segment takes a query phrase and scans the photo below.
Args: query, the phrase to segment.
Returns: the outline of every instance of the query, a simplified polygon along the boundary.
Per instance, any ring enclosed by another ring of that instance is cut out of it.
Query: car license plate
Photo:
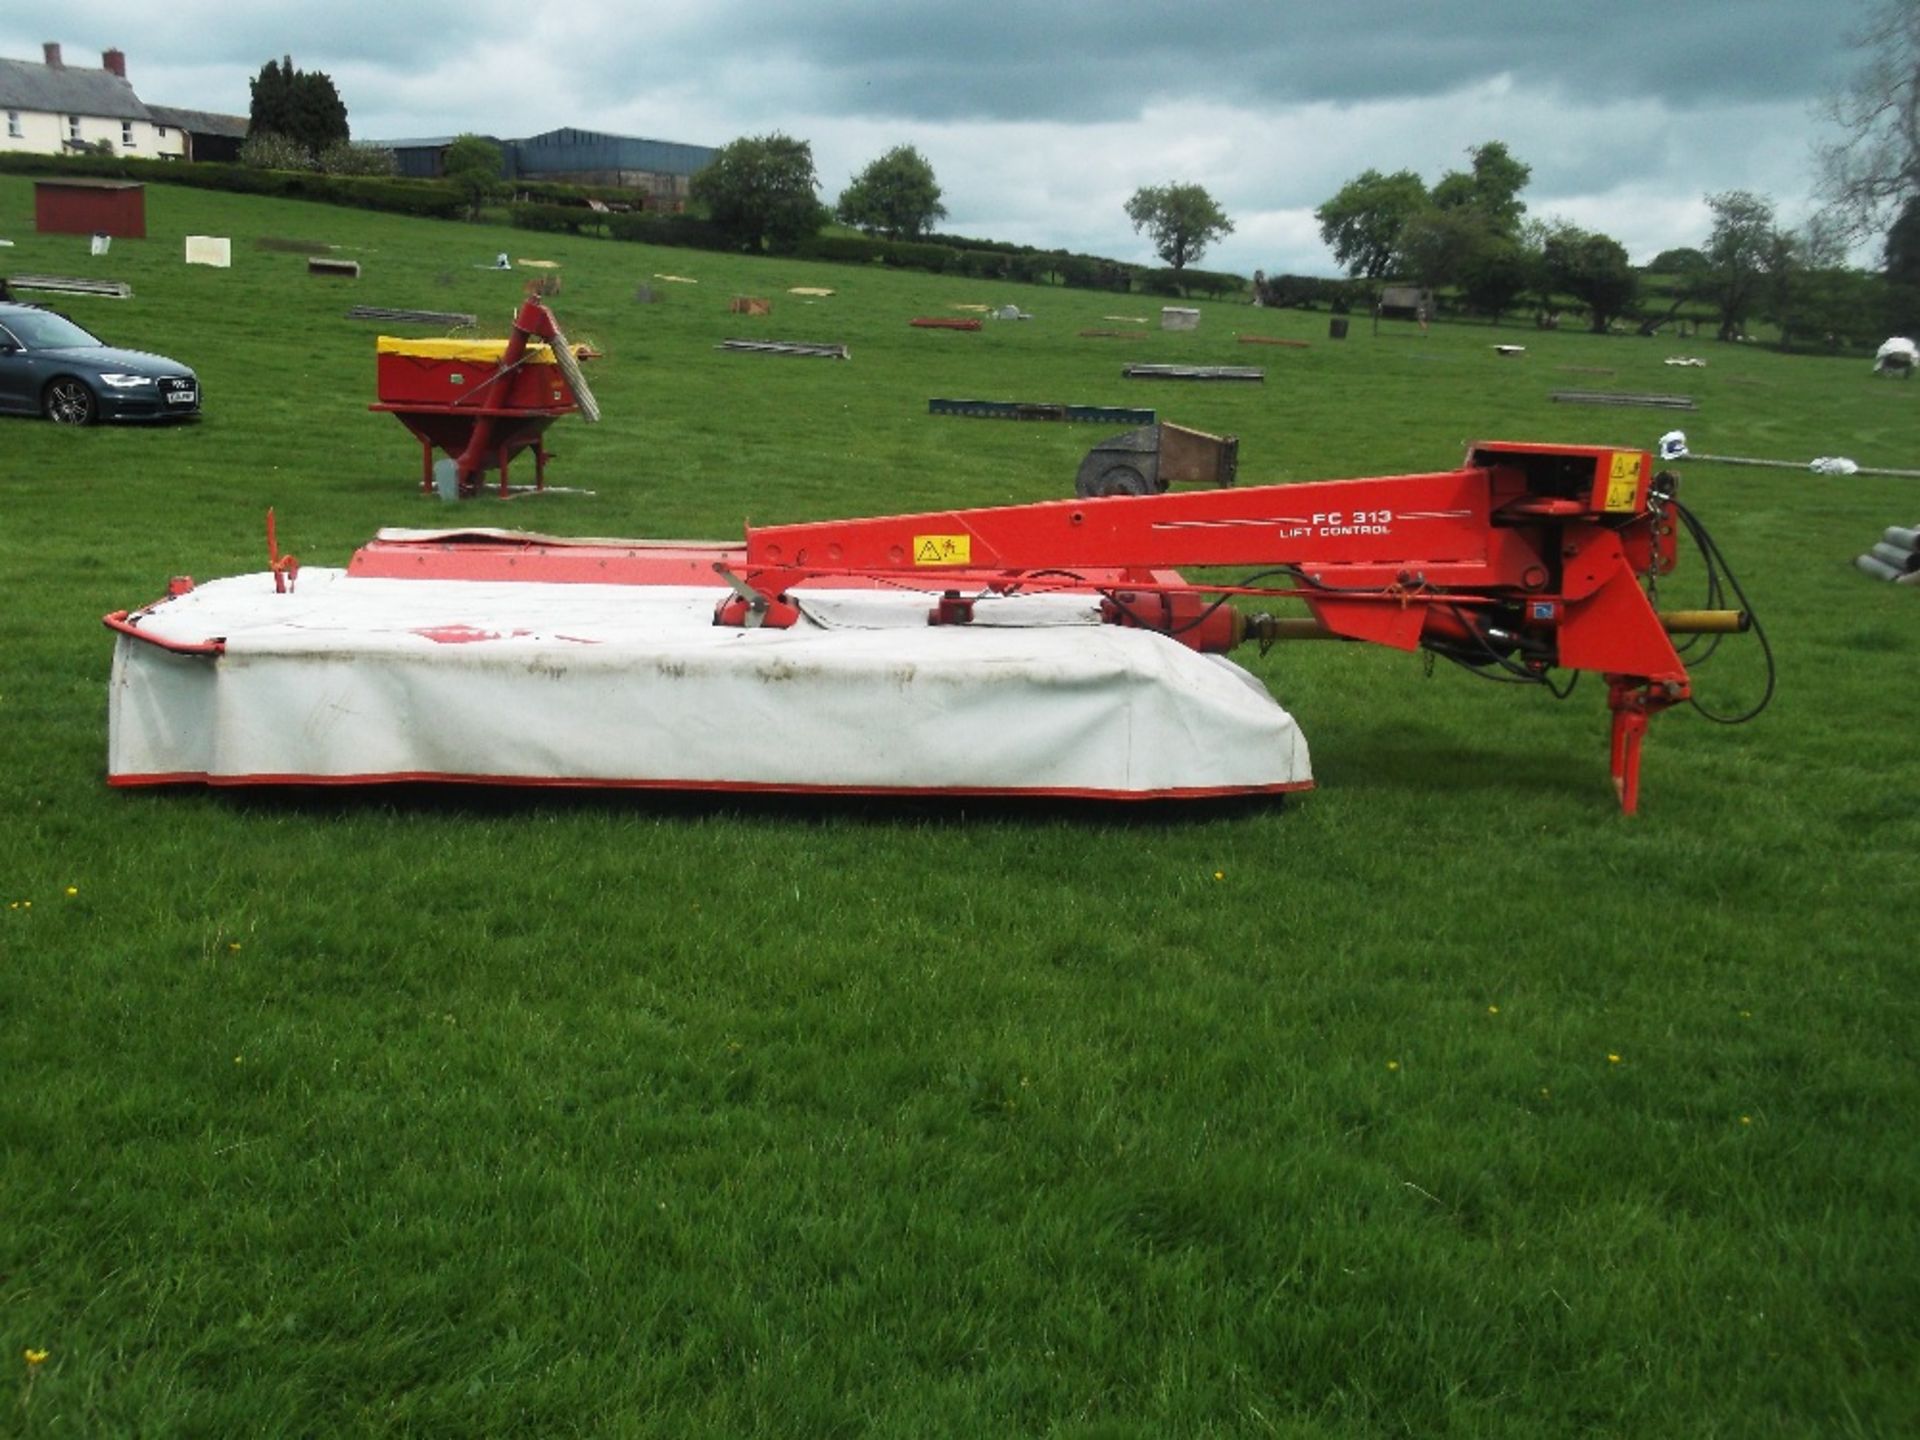
[[[167,404],[190,404],[197,402],[197,391],[189,389],[171,391],[165,396]]]

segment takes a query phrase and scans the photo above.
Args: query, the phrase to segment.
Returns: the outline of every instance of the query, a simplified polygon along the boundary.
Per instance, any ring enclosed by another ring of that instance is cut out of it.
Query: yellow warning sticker
[[[948,535],[917,535],[913,537],[913,558],[915,566],[938,565],[965,565],[970,563],[970,534]]]
[[[1632,511],[1635,505],[1641,470],[1641,456],[1635,452],[1615,452],[1612,456],[1604,508],[1608,512]]]

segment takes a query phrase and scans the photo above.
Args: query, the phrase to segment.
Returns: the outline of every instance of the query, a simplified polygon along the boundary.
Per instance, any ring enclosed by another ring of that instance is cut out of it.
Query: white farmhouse
[[[77,152],[107,141],[115,154],[146,158],[180,159],[185,151],[186,140],[178,126],[159,123],[128,82],[124,52],[114,48],[103,51],[101,68],[65,65],[58,43],[46,43],[42,64],[0,58],[0,150],[52,154]]]

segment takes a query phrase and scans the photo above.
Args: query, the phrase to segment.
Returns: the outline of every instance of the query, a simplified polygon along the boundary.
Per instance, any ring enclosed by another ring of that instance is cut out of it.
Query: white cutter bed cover
[[[1156,633],[1100,623],[1096,596],[1052,594],[980,599],[971,625],[928,625],[937,591],[799,589],[802,620],[789,629],[716,627],[712,615],[725,587],[375,578],[309,567],[290,594],[276,594],[271,572],[212,581],[134,612],[116,642],[109,703],[109,779],[112,784],[353,784],[418,781],[685,789],[1158,798],[1289,791],[1311,787],[1308,750],[1291,716],[1241,667]],[[218,641],[221,653],[179,653]]]

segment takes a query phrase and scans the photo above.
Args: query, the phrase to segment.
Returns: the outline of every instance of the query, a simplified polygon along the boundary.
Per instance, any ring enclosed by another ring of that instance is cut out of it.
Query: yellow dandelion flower
[[[1500,1012],[1500,1007],[1497,1005],[1489,1005],[1486,1012],[1490,1015],[1498,1015]]]
[[[1386,1068],[1390,1071],[1397,1071],[1400,1067],[1398,1060],[1390,1060],[1386,1062]]]
[[[69,897],[77,896],[78,891],[76,886],[69,885],[65,889],[65,895]]]
[[[1621,1055],[1615,1052],[1609,1052],[1607,1056],[1608,1062],[1612,1064],[1616,1064],[1621,1063]]]
[[[1752,1120],[1750,1115],[1742,1115],[1739,1117],[1741,1126],[1751,1126]]]
[[[228,943],[228,948],[230,952],[239,952],[242,948],[242,943],[237,941]]]
[[[29,1367],[36,1367],[45,1362],[49,1355],[49,1350],[27,1348],[22,1352],[26,1363]]]
[[[1214,877],[1216,881],[1220,881],[1224,880],[1224,871],[1214,871]]]

